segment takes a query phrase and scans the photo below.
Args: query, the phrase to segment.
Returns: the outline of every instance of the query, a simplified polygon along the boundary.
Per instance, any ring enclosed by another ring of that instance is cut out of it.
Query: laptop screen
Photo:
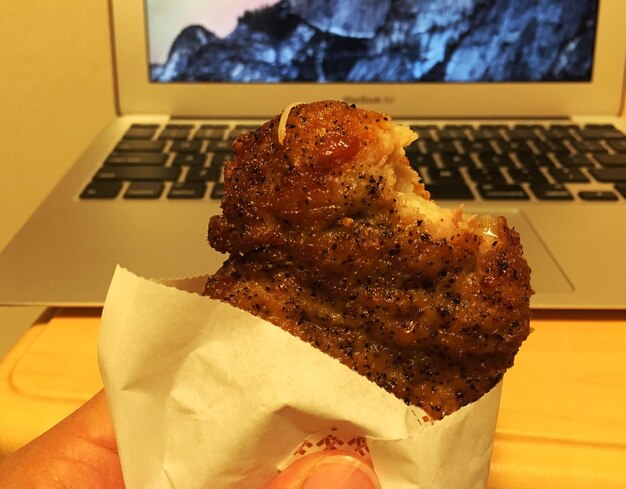
[[[436,82],[578,82],[591,80],[598,7],[598,0],[281,0],[228,0],[217,2],[202,0],[146,0],[151,82],[229,82],[262,83],[291,82],[389,82],[393,83]]]

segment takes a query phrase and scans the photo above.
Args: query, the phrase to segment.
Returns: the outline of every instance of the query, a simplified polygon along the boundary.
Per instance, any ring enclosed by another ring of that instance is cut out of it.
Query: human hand
[[[352,453],[337,451],[326,451],[308,455],[296,461],[268,483],[263,489],[380,489],[380,484],[372,467],[367,463]]]
[[[57,489],[76,489],[80,488],[103,489],[123,489],[124,486],[112,421],[104,393],[100,391],[97,395],[68,417],[45,433],[5,459],[0,464],[0,489],[32,489],[36,488]]]
[[[36,488],[57,489],[125,489],[114,434],[113,424],[104,393],[102,391],[66,419],[4,460],[0,464],[0,489],[32,489]],[[290,466],[266,485],[263,489],[378,489],[380,486],[371,466],[354,456],[340,452],[322,452],[305,457]]]

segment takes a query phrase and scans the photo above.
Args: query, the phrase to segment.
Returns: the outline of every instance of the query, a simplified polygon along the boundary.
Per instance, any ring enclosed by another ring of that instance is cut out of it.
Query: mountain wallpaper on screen
[[[165,64],[151,66],[152,80],[161,82],[194,81],[274,82],[283,81],[357,82],[470,81],[584,81],[590,79],[598,3],[594,0],[282,0],[272,5],[242,13],[234,30],[225,37],[219,37],[199,25],[191,25],[182,30],[173,43]]]

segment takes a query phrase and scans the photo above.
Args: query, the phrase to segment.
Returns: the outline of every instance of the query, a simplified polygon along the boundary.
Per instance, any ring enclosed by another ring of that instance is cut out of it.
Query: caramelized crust
[[[205,294],[262,317],[321,349],[408,403],[421,407],[434,418],[440,418],[479,398],[499,381],[529,332],[530,269],[524,259],[518,234],[508,227],[504,218],[465,216],[461,209],[447,210],[436,206],[409,165],[402,149],[416,137],[408,128],[394,125],[389,117],[336,102],[321,102],[293,107],[281,132],[277,116],[255,132],[241,136],[233,144],[234,160],[225,166],[225,192],[222,215],[211,218],[208,239],[214,248],[231,256],[207,283]]]

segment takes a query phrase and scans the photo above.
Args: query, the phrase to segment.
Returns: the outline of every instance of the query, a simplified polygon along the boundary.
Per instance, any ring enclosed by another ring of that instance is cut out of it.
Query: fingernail
[[[352,457],[343,455],[325,457],[315,464],[310,473],[301,487],[303,489],[380,489],[380,485],[372,468],[366,464]]]

